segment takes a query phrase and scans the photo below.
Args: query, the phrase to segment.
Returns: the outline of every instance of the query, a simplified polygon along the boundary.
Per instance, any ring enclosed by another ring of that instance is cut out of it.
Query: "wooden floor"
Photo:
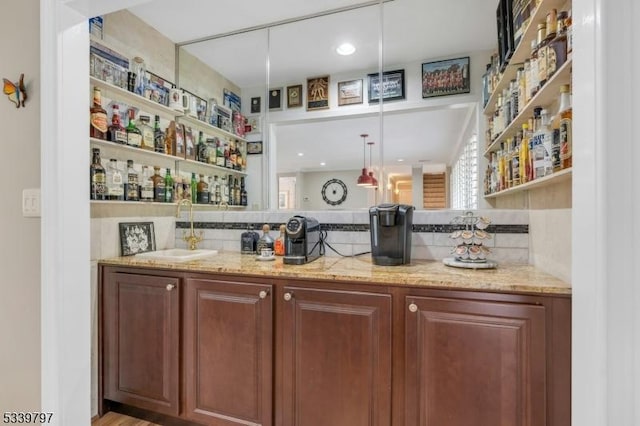
[[[114,412],[109,412],[103,416],[103,417],[92,422],[92,426],[162,426],[143,420],[142,420],[122,414]]]

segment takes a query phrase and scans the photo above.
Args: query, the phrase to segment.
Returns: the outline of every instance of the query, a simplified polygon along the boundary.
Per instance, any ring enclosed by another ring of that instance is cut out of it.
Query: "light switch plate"
[[[39,188],[33,189],[24,189],[22,195],[22,209],[24,217],[41,217],[41,192]]]

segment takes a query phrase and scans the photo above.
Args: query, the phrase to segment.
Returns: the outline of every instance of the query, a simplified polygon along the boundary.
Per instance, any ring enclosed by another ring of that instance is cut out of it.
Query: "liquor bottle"
[[[152,178],[153,175],[150,167],[145,165],[142,170],[142,180],[140,184],[140,195],[139,197],[141,201],[154,201],[154,182]]]
[[[237,170],[242,171],[244,171],[246,167],[245,159],[242,153],[244,149],[244,143],[238,141],[236,144],[236,154]]]
[[[570,8],[567,12],[567,18],[563,21],[566,28],[567,44],[567,60],[572,58],[573,32],[572,19],[572,11]]]
[[[231,140],[230,139],[229,150],[229,158],[230,162],[229,163],[229,168],[233,169],[237,169],[237,160],[236,145],[235,141]]]
[[[572,111],[570,89],[570,85],[562,85],[560,88],[560,105],[559,109],[560,123],[559,133],[560,143],[560,148],[561,168],[564,169],[572,167]]]
[[[161,153],[165,153],[166,149],[165,148],[165,133],[161,129],[160,124],[160,120],[159,115],[155,115],[154,130],[154,148],[155,152]]]
[[[229,195],[229,186],[228,188],[227,180],[225,176],[224,175],[221,179],[220,187],[221,195],[221,199],[220,204],[224,203],[228,205]]]
[[[100,151],[97,147],[92,150],[92,161],[90,167],[90,200],[106,200],[106,177],[105,170],[101,163],[100,155]]]
[[[215,165],[216,163],[216,138],[207,138],[206,141],[206,147],[207,151],[206,155],[207,159],[207,163],[210,164]]]
[[[545,173],[544,162],[544,147],[543,143],[545,135],[544,134],[541,122],[541,115],[542,107],[534,107],[534,127],[530,142],[532,169],[532,178],[535,179],[544,177]]]
[[[142,139],[142,134],[140,130],[135,123],[135,111],[132,107],[128,112],[128,116],[129,120],[128,126],[126,127],[127,135],[127,144],[133,147],[141,148]]]
[[[530,82],[530,78],[531,68],[530,59],[526,59],[524,62],[523,74],[521,76],[519,91],[519,98],[520,108],[523,110],[528,103],[530,99],[529,92],[530,94],[529,86]]]
[[[245,185],[245,178],[241,176],[240,181],[241,191],[241,195],[240,199],[241,199],[240,205],[243,206],[247,206],[248,204],[248,196]]]
[[[116,200],[120,201],[124,200],[124,184],[123,177],[121,171],[118,166],[116,159],[112,158],[106,171],[107,199],[112,200]]]
[[[196,195],[197,199],[197,203],[202,204],[209,204],[209,190],[208,185],[203,174],[199,174],[200,179],[197,185]]]
[[[126,129],[122,126],[121,122],[121,118],[118,105],[114,104],[112,108],[112,122],[108,129],[108,140],[121,144],[127,144],[127,138]]]
[[[213,203],[215,205],[220,205],[221,203],[221,189],[218,175],[214,176],[213,186],[213,190],[214,194]]]
[[[184,191],[185,187],[183,181],[182,176],[178,174],[175,178],[174,180],[173,189],[173,198],[175,201],[179,201],[185,198],[184,194],[186,193]]]
[[[531,46],[530,67],[529,78],[527,86],[529,91],[528,96],[529,100],[535,96],[539,88],[539,84],[538,53],[537,44],[536,40],[531,40]]]
[[[93,98],[93,104],[90,109],[90,137],[106,140],[108,128],[107,121],[107,114],[101,103],[101,92],[98,87],[94,87]]]
[[[530,162],[529,141],[529,129],[527,123],[522,123],[522,129],[520,133],[520,173],[521,183],[525,183],[529,181],[529,166]]]
[[[140,115],[140,124],[139,128],[142,134],[141,148],[148,150],[155,150],[154,133],[154,129],[149,125],[150,117],[146,115]]]
[[[521,162],[517,136],[516,138],[511,139],[511,147],[512,155],[511,153],[512,175],[512,186],[518,186],[521,182],[520,165],[520,161]]]
[[[154,166],[154,174],[152,178],[154,189],[154,202],[166,202],[165,195],[165,178],[160,175],[160,166]]]
[[[538,26],[537,42],[538,56],[538,79],[540,89],[546,82],[548,77],[547,68],[548,70],[547,61],[547,47],[550,40],[547,37],[547,28],[546,23],[540,23]]]
[[[125,199],[128,201],[139,201],[139,183],[138,174],[134,167],[133,160],[127,160],[127,178],[125,184]]]
[[[192,128],[188,126],[183,127],[184,130],[185,158],[191,160],[196,161],[197,149],[196,142],[194,141],[194,137]]]
[[[221,140],[220,139],[216,139],[216,162],[215,164],[220,167],[225,167],[225,158],[223,144]]]
[[[549,42],[547,54],[547,72],[548,78],[554,75],[557,70],[567,61],[567,36],[565,24],[567,13],[563,11],[558,15],[557,22],[557,35]]]
[[[262,228],[263,232],[262,236],[259,239],[257,245],[257,253],[260,254],[262,249],[274,250],[274,239],[269,235],[270,227],[268,224],[264,224]]]
[[[207,146],[205,142],[203,132],[199,131],[197,147],[196,161],[202,162],[204,163],[208,163],[208,155]]]
[[[238,178],[234,178],[234,205],[241,205],[241,192]]]
[[[274,246],[275,255],[282,256],[284,256],[285,252],[285,239],[286,225],[283,224],[279,226],[280,235],[275,239]]]
[[[196,203],[197,201],[197,192],[198,180],[197,182],[195,173],[192,173],[191,177],[190,186],[190,195],[192,203]]]
[[[165,202],[173,202],[174,200],[174,182],[172,177],[171,174],[170,168],[166,168],[165,183]]]
[[[234,182],[233,177],[234,176],[230,174],[227,178],[228,194],[227,203],[230,205],[235,205],[235,201],[234,198],[235,194],[233,182]]]

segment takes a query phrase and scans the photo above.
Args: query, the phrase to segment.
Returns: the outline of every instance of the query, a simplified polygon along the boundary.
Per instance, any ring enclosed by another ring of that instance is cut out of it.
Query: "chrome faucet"
[[[182,204],[189,204],[189,211],[190,231],[190,235],[186,235],[186,231],[183,231],[183,240],[188,243],[189,250],[197,250],[197,245],[202,239],[202,231],[199,236],[196,236],[194,231],[193,212],[193,206],[192,202],[188,199],[182,199],[177,203],[176,217],[179,217]]]

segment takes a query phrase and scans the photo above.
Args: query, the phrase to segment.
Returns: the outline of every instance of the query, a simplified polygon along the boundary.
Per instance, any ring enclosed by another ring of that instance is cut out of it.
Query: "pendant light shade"
[[[370,186],[367,187],[373,189],[378,189],[378,182],[374,175],[373,171],[369,171],[370,182]],[[374,144],[374,142],[368,142],[367,144],[369,145],[370,149],[370,165],[369,169],[371,170],[372,166],[372,147]]]
[[[357,178],[357,186],[368,187],[372,186],[372,179],[370,175],[367,171],[366,164],[366,137],[368,137],[368,134],[362,134],[360,135],[363,139],[363,167],[361,175]]]

